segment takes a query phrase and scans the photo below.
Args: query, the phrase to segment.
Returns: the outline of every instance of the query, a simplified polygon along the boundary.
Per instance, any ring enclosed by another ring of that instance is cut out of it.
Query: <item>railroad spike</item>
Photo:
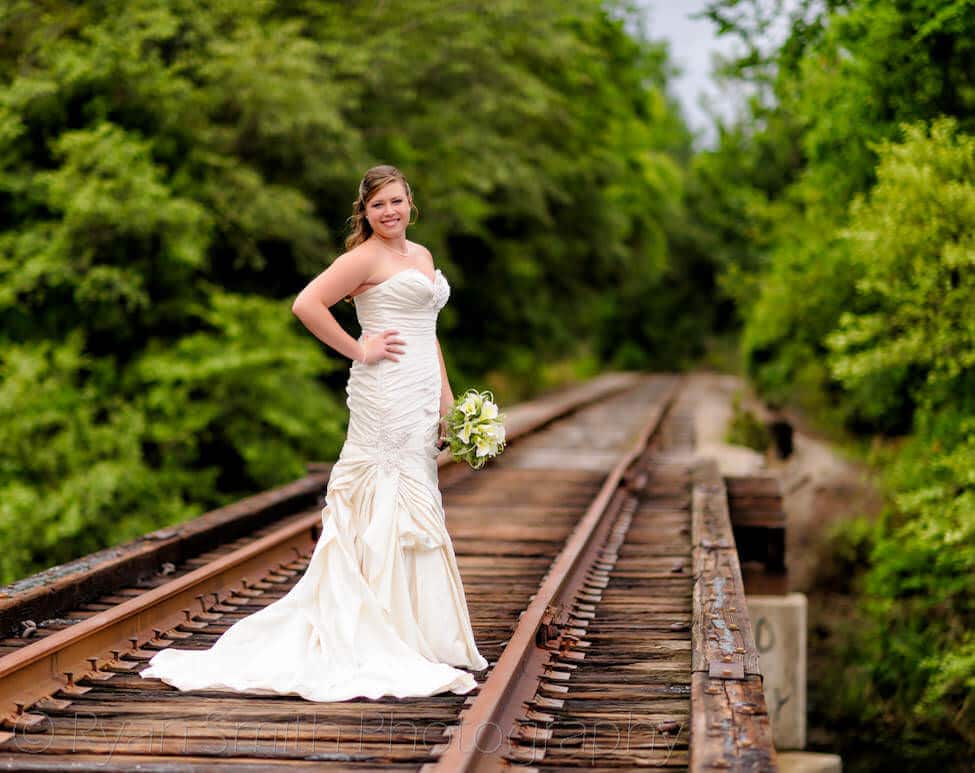
[[[90,666],[90,670],[84,677],[89,681],[107,681],[113,677],[113,673],[102,669],[99,665],[97,657],[88,657],[86,659]]]
[[[66,679],[66,684],[60,688],[59,692],[74,696],[82,695],[88,692],[93,688],[90,687],[82,686],[75,683],[73,677],[73,672],[65,671],[64,675]]]
[[[21,702],[15,704],[15,711],[9,714],[5,717],[0,722],[4,728],[17,732],[28,733],[37,733],[44,732],[48,726],[48,717],[43,714],[38,714],[25,711],[25,704]]]

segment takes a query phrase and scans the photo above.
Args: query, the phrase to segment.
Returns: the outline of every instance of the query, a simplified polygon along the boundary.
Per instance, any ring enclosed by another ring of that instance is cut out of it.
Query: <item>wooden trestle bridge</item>
[[[729,511],[728,488],[714,461],[696,455],[691,411],[694,398],[681,375],[612,374],[507,410],[509,448],[486,468],[475,473],[440,456],[440,484],[479,648],[490,663],[472,694],[314,704],[297,697],[243,695],[217,691],[182,692],[137,674],[157,649],[207,647],[232,623],[285,594],[304,570],[321,528],[320,504],[330,465],[310,465],[308,476],[184,523],[20,581],[0,595],[0,765],[17,770],[193,770],[297,768],[479,770],[506,768],[613,770],[623,769],[776,770],[776,757]]]

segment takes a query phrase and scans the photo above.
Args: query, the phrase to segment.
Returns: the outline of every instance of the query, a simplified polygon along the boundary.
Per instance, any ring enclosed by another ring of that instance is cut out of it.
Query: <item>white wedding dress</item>
[[[353,362],[347,387],[350,415],[347,438],[330,474],[322,516],[324,525],[306,572],[286,596],[231,626],[208,650],[194,651],[166,648],[155,655],[140,676],[158,678],[182,690],[213,688],[263,694],[296,694],[313,701],[339,701],[358,697],[427,696],[442,692],[466,693],[478,686],[472,675],[453,666],[479,671],[488,667],[476,646],[452,543],[446,529],[436,463],[441,380],[435,333],[438,314],[450,295],[449,284],[438,268],[433,282],[419,269],[409,267],[354,297],[356,313],[364,335],[395,328],[407,343],[397,362],[387,359],[369,365]]]

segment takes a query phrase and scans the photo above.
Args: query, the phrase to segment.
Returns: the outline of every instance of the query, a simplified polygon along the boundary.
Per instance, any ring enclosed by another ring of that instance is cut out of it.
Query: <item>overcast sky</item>
[[[721,90],[711,77],[713,55],[717,52],[727,55],[735,50],[735,42],[728,35],[720,39],[715,36],[715,25],[705,19],[692,19],[692,15],[703,10],[708,0],[639,0],[639,4],[645,8],[649,37],[655,40],[664,39],[669,45],[671,62],[682,71],[672,85],[671,91],[680,100],[689,126],[699,134],[699,146],[711,146],[716,139],[712,123],[703,104],[729,118],[733,113],[735,104],[743,101],[743,96],[726,86]]]
[[[712,76],[715,55],[741,55],[745,45],[734,36],[716,37],[716,26],[706,19],[691,18],[708,6],[708,0],[635,0],[637,6],[645,9],[647,36],[653,40],[664,40],[669,44],[670,62],[682,71],[671,85],[672,94],[680,101],[689,126],[698,133],[698,147],[711,147],[717,141],[708,109],[726,118],[732,118],[746,102],[747,93],[743,84],[718,84]],[[767,55],[776,51],[788,37],[792,19],[802,10],[798,0],[763,0],[753,5],[744,3],[738,9],[738,14],[747,19],[753,19],[756,10],[771,20],[767,30],[757,42],[760,49]],[[807,23],[822,10],[815,5],[807,11]]]

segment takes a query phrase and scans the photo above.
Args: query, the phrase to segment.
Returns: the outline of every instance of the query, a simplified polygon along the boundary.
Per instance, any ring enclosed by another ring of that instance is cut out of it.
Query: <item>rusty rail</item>
[[[7,728],[24,728],[40,720],[23,708],[59,690],[71,690],[78,679],[97,673],[101,667],[118,667],[120,653],[139,652],[141,645],[168,646],[161,633],[190,620],[193,614],[206,614],[208,595],[216,605],[233,593],[247,593],[246,581],[240,586],[241,576],[264,576],[311,548],[321,524],[321,513],[316,509],[269,534],[200,568],[150,590],[79,623],[29,644],[0,658],[0,719]],[[631,387],[637,378],[632,374],[612,374],[559,394],[516,406],[509,417],[507,438],[511,443],[532,433],[556,419],[593,402]],[[272,501],[280,508],[280,502],[306,496],[311,485],[320,485],[323,477],[315,474],[280,489]],[[243,512],[252,518],[255,504],[268,500],[268,493],[250,498]],[[208,530],[226,521],[227,509],[222,509],[218,518],[207,518]],[[442,452],[436,461],[441,468],[453,464],[449,452]],[[37,605],[37,592],[33,588],[23,603],[27,609]],[[111,661],[92,659],[92,652],[114,652]],[[7,612],[17,607],[15,598],[7,602]],[[135,558],[141,566],[145,559],[141,549]],[[112,561],[111,571],[119,571]],[[200,613],[192,611],[199,603]]]
[[[595,561],[599,547],[605,542],[614,516],[622,506],[626,495],[622,486],[625,473],[644,450],[679,390],[680,380],[675,380],[666,398],[660,402],[641,428],[630,448],[617,463],[549,571],[542,585],[523,614],[500,659],[493,669],[474,702],[462,716],[462,723],[455,730],[435,765],[425,766],[425,770],[456,773],[496,769],[502,764],[497,753],[513,735],[523,705],[536,691],[550,653],[542,644],[557,638],[570,621],[568,607]]]
[[[319,510],[284,512],[285,522],[194,558],[156,588],[123,587],[72,612],[82,620],[24,645],[0,657],[0,691],[10,743],[0,746],[0,764],[50,769],[69,764],[103,769],[105,753],[119,766],[203,770],[229,763],[395,767],[434,770],[494,770],[520,763],[574,767],[775,770],[776,761],[731,526],[728,494],[713,462],[693,456],[693,389],[672,375],[613,375],[510,410],[508,428],[516,446],[485,472],[475,475],[439,456],[447,512],[480,645],[493,667],[478,692],[465,696],[443,696],[406,701],[354,701],[323,705],[294,699],[246,700],[237,696],[183,693],[138,678],[138,669],[156,650],[182,640],[192,647],[205,646],[227,626],[284,593],[301,574],[321,524]],[[624,711],[636,712],[635,743],[594,758],[598,745],[613,741]],[[315,475],[323,484],[329,468],[315,465],[305,482],[275,495],[307,503]],[[208,522],[160,538],[210,541],[215,524]],[[88,733],[75,747],[77,717],[95,716],[107,739]],[[592,729],[590,755],[572,732],[583,717]],[[151,547],[140,546],[131,567],[152,567]],[[241,518],[260,521],[260,507],[239,507]],[[45,601],[31,588],[20,610]],[[268,719],[270,735],[247,722]],[[232,510],[223,509],[222,522],[233,524]],[[0,607],[17,612],[16,597]],[[29,751],[51,747],[32,761]]]

